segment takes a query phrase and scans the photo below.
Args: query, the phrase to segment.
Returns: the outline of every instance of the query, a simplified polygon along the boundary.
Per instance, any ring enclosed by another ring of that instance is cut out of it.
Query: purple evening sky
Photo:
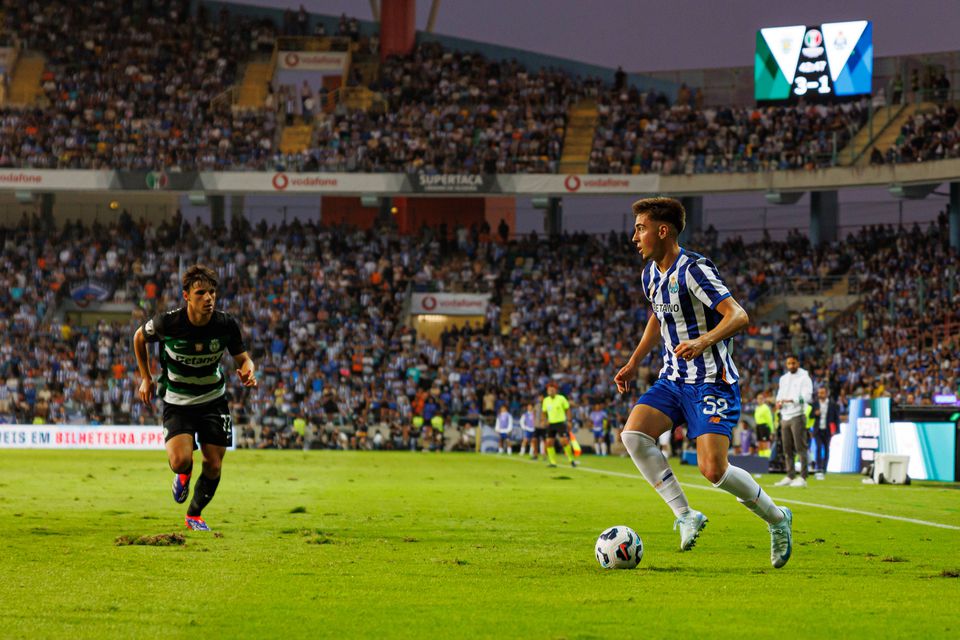
[[[955,0],[912,0],[908,2],[889,0],[797,0],[792,2],[753,0],[663,0],[654,3],[631,0],[565,0],[541,1],[519,0],[442,0],[435,32],[555,55],[609,67],[621,65],[628,71],[652,71],[753,65],[755,31],[761,27],[866,19],[874,20],[875,56],[959,50],[960,4]],[[369,0],[302,0],[306,9],[314,13],[338,15],[343,12],[362,19],[371,19]],[[284,8],[300,6],[298,0],[236,0],[243,3]],[[417,0],[417,29],[425,29],[431,1]]]

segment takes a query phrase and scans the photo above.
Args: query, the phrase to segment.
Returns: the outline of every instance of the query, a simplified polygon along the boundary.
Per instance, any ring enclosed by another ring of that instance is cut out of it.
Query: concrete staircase
[[[280,151],[285,154],[292,154],[301,153],[310,148],[314,129],[313,124],[308,124],[298,123],[283,128],[279,145]]]
[[[354,110],[360,110],[368,112],[376,105],[384,106],[385,104],[382,94],[373,91],[365,87],[359,86],[357,87],[343,87],[338,90],[339,100],[339,104],[347,109]]]
[[[500,325],[501,335],[509,335],[512,329],[510,319],[515,307],[514,304],[512,294],[508,294],[503,297],[501,305]]]
[[[596,129],[598,117],[597,106],[595,100],[589,99],[580,102],[570,108],[559,168],[561,174],[587,173],[590,154]]]
[[[860,129],[847,146],[838,153],[837,162],[839,166],[866,166],[870,164],[870,156],[873,148],[878,148],[883,154],[893,145],[900,133],[901,127],[917,113],[936,108],[932,103],[920,103],[919,104],[893,105],[881,107],[874,111],[872,123],[868,123]]]
[[[30,51],[23,54],[17,63],[10,82],[10,88],[4,106],[21,107],[30,107],[35,105],[38,98],[42,93],[41,82],[45,66],[45,58],[39,53]]]
[[[883,154],[893,145],[899,136],[903,125],[918,113],[923,113],[936,110],[936,105],[929,103],[916,103],[903,106],[902,110],[884,127],[878,133],[875,126],[874,139],[870,144],[870,148],[857,159],[856,166],[867,166],[870,162],[870,154],[873,148],[878,148]]]
[[[372,56],[371,59],[362,61],[352,60],[350,66],[347,71],[347,77],[354,72],[359,76],[361,85],[368,87],[374,84],[379,78],[379,61]]]
[[[273,60],[249,62],[246,66],[240,86],[236,105],[239,109],[250,110],[262,109],[267,95],[267,85],[272,81],[275,66]]]

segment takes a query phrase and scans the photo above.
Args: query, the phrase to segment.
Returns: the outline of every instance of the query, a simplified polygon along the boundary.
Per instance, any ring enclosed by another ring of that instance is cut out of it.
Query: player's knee
[[[188,473],[192,465],[192,451],[189,456],[178,452],[169,453],[168,460],[171,470],[175,473]]]
[[[203,469],[204,475],[212,478],[216,478],[220,476],[222,464],[222,459],[205,459],[203,463]]]
[[[701,474],[712,484],[716,484],[720,482],[725,472],[725,467],[712,460],[699,460],[698,464]]]

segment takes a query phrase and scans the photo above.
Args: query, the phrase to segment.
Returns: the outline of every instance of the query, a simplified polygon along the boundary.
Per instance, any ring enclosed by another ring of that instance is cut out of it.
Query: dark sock
[[[220,480],[220,476],[212,480],[205,475],[201,474],[195,485],[194,489],[193,498],[188,508],[187,515],[195,517],[200,515],[203,509],[212,499],[215,493]]]

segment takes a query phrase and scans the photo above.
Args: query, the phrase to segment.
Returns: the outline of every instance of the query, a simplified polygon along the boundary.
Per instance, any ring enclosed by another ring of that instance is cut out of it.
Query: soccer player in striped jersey
[[[727,454],[740,413],[739,375],[732,359],[732,337],[748,325],[747,314],[731,295],[713,263],[705,257],[679,247],[678,237],[685,227],[685,209],[676,199],[660,197],[638,200],[632,207],[635,218],[633,242],[646,262],[642,275],[643,290],[653,309],[641,339],[629,361],[614,377],[619,392],[624,394],[643,360],[662,338],[663,365],[658,379],[633,407],[620,438],[640,472],[674,512],[681,537],[681,551],[692,549],[708,518],[690,507],[680,484],[657,444],[659,435],[686,422],[688,438],[696,442],[699,471],[715,486],[734,495],[743,505],[768,523],[771,539],[771,562],[776,569],[786,564],[792,552],[792,512],[776,505],[747,471],[729,464]]]
[[[210,531],[200,513],[213,497],[220,480],[222,462],[226,449],[232,442],[232,422],[226,394],[226,379],[219,362],[227,350],[238,365],[237,373],[244,387],[256,386],[254,362],[246,352],[239,323],[227,313],[215,310],[217,279],[215,272],[203,265],[193,265],[181,277],[185,306],[150,319],[134,334],[134,349],[141,378],[139,397],[149,408],[153,399],[155,382],[152,378],[147,343],[160,343],[161,375],[159,379],[160,395],[163,400],[163,427],[169,466],[174,473],[173,496],[178,504],[187,501],[192,470],[195,440],[199,440],[203,459],[202,472],[194,488],[194,494],[185,517],[187,527],[194,530]]]

